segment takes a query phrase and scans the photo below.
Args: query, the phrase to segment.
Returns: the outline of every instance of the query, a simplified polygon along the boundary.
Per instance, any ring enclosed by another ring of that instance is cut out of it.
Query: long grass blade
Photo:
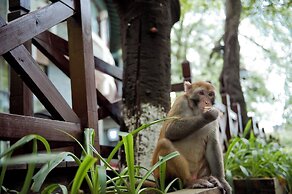
[[[93,156],[87,155],[86,155],[84,159],[78,169],[74,178],[73,184],[71,190],[71,194],[78,194],[81,184],[83,181],[88,171],[91,167],[97,160],[98,159],[91,157]],[[92,193],[93,193],[92,189],[91,192]]]
[[[104,166],[97,166],[95,167],[99,169],[97,170],[98,174],[98,183],[100,186],[100,192],[96,192],[96,194],[101,193],[106,193],[106,183],[107,179],[106,170]]]
[[[79,141],[73,136],[69,133],[68,133],[65,131],[58,129],[53,129],[56,130],[67,135],[75,141],[80,147],[84,153],[87,153],[85,149],[81,143],[79,142],[81,141]]]
[[[32,181],[32,177],[35,169],[35,163],[32,163],[28,165],[28,168],[24,183],[21,192],[20,190],[20,194],[24,194],[28,193]],[[32,153],[35,154],[37,153],[37,139],[33,139],[33,149]]]
[[[164,191],[164,193],[168,193],[169,190],[174,183],[177,182],[179,183],[179,188],[177,189],[182,189],[183,188],[183,184],[181,180],[182,179],[176,178],[170,182],[167,186]]]
[[[133,140],[133,136],[132,134],[128,134],[128,135],[122,137],[125,149],[126,163],[127,163],[129,179],[129,184],[130,188],[129,189],[131,194],[134,194],[135,190],[135,176],[134,159],[134,151]]]
[[[102,161],[106,167],[107,167],[112,170],[112,171],[115,175],[119,177],[120,181],[121,180],[126,184],[127,184],[126,182],[116,170],[102,157],[92,145],[91,144],[91,148],[96,155],[97,155],[98,159]]]
[[[90,145],[94,145],[94,129],[90,128],[85,128],[84,133],[84,146],[86,150],[87,155],[89,155],[93,157],[93,152],[91,148],[90,149]],[[91,179],[93,180],[95,176],[95,172],[94,174],[95,168],[93,164],[90,169],[90,171]]]
[[[12,157],[13,158],[8,158],[2,161],[0,165],[0,166],[7,165],[27,164],[33,164],[46,163],[50,161],[55,158],[58,154],[56,153],[52,154],[28,154],[20,156]]]
[[[151,126],[152,125],[168,120],[175,119],[177,119],[177,117],[166,117],[168,118],[164,118],[162,119],[156,120],[148,124],[144,124],[135,130],[134,130],[131,132],[130,132],[133,136],[135,135],[142,130]],[[107,159],[108,164],[109,163],[117,152],[118,152],[120,148],[123,144],[123,140],[119,141],[110,154]]]
[[[42,185],[49,173],[67,157],[67,156],[72,153],[66,152],[62,152],[58,154],[47,163],[43,165],[43,166],[33,177],[34,182],[31,189],[35,192],[39,192],[40,189]]]
[[[171,159],[180,155],[179,152],[175,151],[176,152],[173,152],[167,155],[162,157],[157,163],[153,165],[149,171],[145,174],[143,178],[140,182],[138,186],[136,187],[136,191],[139,191],[141,188],[146,179],[153,173],[153,171],[163,163]]]
[[[3,183],[7,168],[7,164],[6,164],[2,165],[2,166],[0,178],[0,194],[1,194],[2,188]],[[7,154],[3,157],[2,157],[1,161],[2,159],[2,161],[10,158],[12,154],[12,152],[11,152]]]
[[[240,141],[241,141],[241,138],[234,138],[231,144],[229,145],[227,150],[224,156],[224,167],[227,168],[227,166],[230,156],[230,154],[234,148],[236,144]]]
[[[29,135],[25,136],[19,140],[15,143],[9,148],[2,153],[1,152],[0,159],[4,156],[11,152],[12,152],[16,149],[26,144],[27,143],[28,143],[34,139],[36,139],[42,142],[44,145],[48,153],[49,151],[50,153],[50,148],[49,144],[46,139],[39,135],[31,134],[33,135]]]
[[[247,138],[247,135],[250,133],[251,129],[252,120],[250,119],[249,119],[244,129],[243,134],[243,138]]]
[[[167,163],[165,162],[166,163],[162,163],[159,167],[159,171],[160,177],[159,175],[160,179],[159,177],[160,188],[161,190],[165,190],[165,185],[166,171],[166,167]],[[161,160],[161,157],[160,158]]]
[[[59,184],[52,184],[48,186],[40,193],[43,194],[49,194],[53,193],[56,189],[60,188],[63,194],[68,194],[68,190],[67,190],[66,186]]]

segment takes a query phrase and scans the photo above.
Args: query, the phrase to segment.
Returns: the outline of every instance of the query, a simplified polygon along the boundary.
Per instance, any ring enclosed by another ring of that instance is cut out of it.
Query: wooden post
[[[227,144],[231,138],[231,121],[230,112],[231,110],[230,103],[231,105],[230,100],[230,96],[227,94],[223,94],[221,95],[222,97],[222,101],[223,103],[226,107],[226,125],[225,132],[227,140]]]
[[[189,61],[185,60],[186,61],[183,61],[181,65],[182,65],[182,70],[184,79],[182,80],[187,81],[191,82],[191,74],[190,65]]]
[[[70,75],[71,79],[72,99],[73,108],[76,113],[79,117],[81,122],[81,127],[84,128],[88,127],[95,129],[96,135],[95,144],[97,149],[99,149],[97,123],[98,119],[97,110],[96,91],[95,86],[95,77],[94,73],[95,69],[94,65],[93,50],[91,30],[90,0],[75,0],[76,14],[67,20],[68,24],[69,55],[70,63]]]
[[[241,114],[241,108],[239,103],[232,103],[232,110],[237,114],[237,118],[238,122],[237,121],[238,125],[238,136],[242,135],[243,133],[242,117]]]
[[[14,70],[10,68],[10,113],[30,116],[33,115],[33,98],[32,93],[29,89]],[[8,15],[8,21],[11,21],[24,15],[30,12],[30,0],[9,0],[9,8],[10,12]],[[31,41],[28,41],[24,44],[27,49],[31,52]]]

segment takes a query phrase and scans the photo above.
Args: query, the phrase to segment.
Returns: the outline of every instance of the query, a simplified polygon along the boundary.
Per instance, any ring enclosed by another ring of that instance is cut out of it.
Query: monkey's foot
[[[220,182],[217,178],[213,176],[210,176],[205,178],[216,187],[223,188],[222,184]]]
[[[194,181],[192,183],[190,187],[191,188],[211,188],[216,187],[213,183],[206,179],[202,178],[201,179],[197,179]]]

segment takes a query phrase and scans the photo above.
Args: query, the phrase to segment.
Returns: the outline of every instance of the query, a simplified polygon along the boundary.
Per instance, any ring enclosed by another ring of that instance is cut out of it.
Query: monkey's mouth
[[[212,108],[212,106],[206,106],[202,108],[201,108],[203,112],[206,112],[211,110]]]

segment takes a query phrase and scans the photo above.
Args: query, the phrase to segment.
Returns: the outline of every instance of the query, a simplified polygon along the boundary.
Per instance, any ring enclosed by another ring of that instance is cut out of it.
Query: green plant
[[[285,180],[287,184],[287,190],[292,191],[292,157],[284,151],[283,147],[277,143],[271,142],[267,142],[263,139],[255,137],[252,131],[250,131],[250,120],[244,131],[243,137],[235,137],[231,139],[228,149],[224,157],[224,163],[226,174],[228,180],[232,180],[233,177],[239,178],[270,177],[277,177],[280,181],[280,182]],[[246,135],[250,133],[250,137],[247,140]]]
[[[143,177],[139,175],[140,170],[145,168],[134,165],[133,136],[140,131],[165,119],[161,119],[148,124],[145,124],[130,133],[121,133],[122,139],[112,151],[108,158],[105,160],[93,146],[94,138],[94,130],[89,128],[84,130],[84,147],[79,141],[69,134],[63,131],[59,131],[66,134],[75,140],[80,146],[83,151],[82,157],[80,159],[72,153],[68,152],[52,153],[51,152],[49,143],[42,137],[38,135],[29,135],[24,137],[18,141],[0,155],[0,167],[2,168],[0,182],[0,188],[7,193],[7,188],[3,187],[3,181],[6,173],[7,165],[20,164],[29,164],[29,166],[22,190],[18,193],[28,193],[29,189],[35,192],[39,192],[43,183],[50,172],[68,156],[72,157],[79,166],[70,187],[70,193],[74,194],[78,193],[84,179],[85,180],[89,189],[90,193],[94,194],[103,193],[141,193],[148,190],[154,190],[158,193],[166,193],[174,182],[179,180],[173,180],[166,188],[163,182],[164,178],[156,185],[160,185],[160,188],[141,188],[146,181],[152,181],[148,179],[154,170],[160,166],[162,166],[160,171],[161,177],[165,177],[165,173],[166,161],[179,155],[179,153],[175,152],[163,157],[149,170],[146,169],[146,173]],[[117,171],[109,164],[113,157],[123,144],[125,148],[127,167],[120,172]],[[33,140],[33,150],[32,154],[14,157],[11,157],[14,150]],[[68,188],[61,184],[56,183],[50,185],[43,189],[42,194],[51,193],[59,189],[64,193],[69,193]],[[46,149],[46,153],[39,154],[37,151],[37,141],[41,141],[44,145]],[[45,163],[38,172],[34,174],[35,166],[36,163]],[[113,177],[108,177],[106,174],[106,168],[108,168],[117,176]]]

